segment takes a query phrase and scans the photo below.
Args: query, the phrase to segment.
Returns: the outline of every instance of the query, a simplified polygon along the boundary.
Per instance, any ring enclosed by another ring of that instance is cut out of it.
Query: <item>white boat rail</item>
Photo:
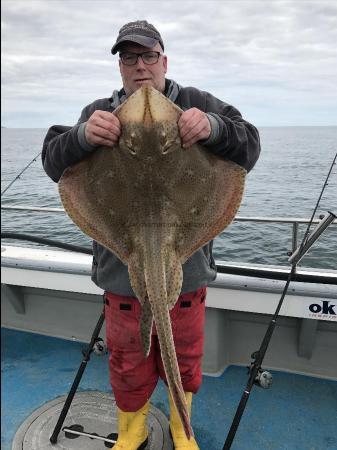
[[[292,251],[295,251],[298,246],[298,233],[300,224],[308,224],[310,221],[310,219],[294,217],[269,217],[251,216],[253,217],[245,216],[237,216],[234,218],[234,222],[242,222],[265,223],[275,223],[292,224]],[[17,205],[1,205],[1,209],[4,210],[20,211],[57,213],[66,214],[65,210],[62,208],[38,207],[33,206]],[[311,220],[313,224],[318,224],[323,217],[324,216],[320,216],[319,218]],[[337,218],[332,223],[333,225],[337,225]]]

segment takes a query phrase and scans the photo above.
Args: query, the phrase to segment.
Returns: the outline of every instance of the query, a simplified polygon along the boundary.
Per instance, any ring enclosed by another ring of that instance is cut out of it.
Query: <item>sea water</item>
[[[244,197],[237,215],[247,217],[273,217],[310,219],[337,149],[337,127],[261,127],[260,132],[262,152],[257,164],[247,176]],[[214,240],[214,255],[217,262],[248,263],[289,266],[287,253],[292,249],[292,225],[242,222],[235,221]],[[12,211],[2,210],[2,232],[17,232],[88,247],[92,243],[65,214]],[[56,184],[48,178],[43,169],[40,155],[2,196],[1,201],[2,205],[20,205],[44,207],[62,207]],[[2,128],[1,153],[2,170],[1,192],[41,150],[46,129],[16,129]],[[337,225],[331,225],[314,245],[301,262],[302,266],[324,269],[337,269]],[[337,169],[335,165],[331,173],[328,185],[324,191],[315,218],[329,210],[337,214]],[[23,241],[4,240],[3,242],[24,246],[38,246],[40,245]],[[307,225],[300,225],[299,239],[304,235]]]

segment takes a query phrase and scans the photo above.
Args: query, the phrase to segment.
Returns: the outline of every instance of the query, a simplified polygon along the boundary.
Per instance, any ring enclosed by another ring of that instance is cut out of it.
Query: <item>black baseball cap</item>
[[[122,27],[119,32],[116,42],[112,48],[111,51],[112,54],[116,54],[119,48],[122,43],[127,41],[136,43],[148,48],[152,48],[159,42],[164,51],[164,46],[163,41],[160,34],[156,28],[145,20],[141,20],[139,21],[129,22]]]

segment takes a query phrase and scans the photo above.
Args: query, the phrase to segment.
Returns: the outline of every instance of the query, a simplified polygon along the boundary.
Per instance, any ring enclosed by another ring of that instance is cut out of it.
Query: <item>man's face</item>
[[[132,66],[128,66],[119,61],[119,66],[125,92],[128,97],[137,90],[144,84],[149,84],[160,92],[164,92],[165,86],[165,75],[167,71],[167,57],[163,55],[159,57],[159,58],[157,63],[150,65],[144,63],[141,57],[139,57],[136,64]],[[125,43],[121,49],[121,53],[126,52],[138,53],[139,54],[149,51],[155,51],[162,52],[162,48],[158,42],[154,48],[147,48],[137,44],[131,43]]]

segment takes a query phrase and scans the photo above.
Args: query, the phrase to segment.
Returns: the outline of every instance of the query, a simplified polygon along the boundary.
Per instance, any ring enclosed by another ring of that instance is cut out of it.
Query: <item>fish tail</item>
[[[189,440],[193,435],[193,431],[190,422],[187,403],[182,384],[180,374],[175,348],[167,299],[164,271],[161,270],[163,265],[160,261],[156,261],[155,258],[149,258],[146,265],[145,272],[145,276],[147,287],[148,297],[150,302],[153,315],[156,326],[167,383],[174,403],[176,407],[187,437]]]
[[[154,301],[155,305],[153,311],[157,310],[154,314],[157,332],[161,350],[162,359],[165,371],[167,383],[174,403],[176,407],[183,425],[185,433],[188,439],[194,435],[190,422],[187,403],[181,380],[180,373],[175,350],[169,312],[167,305],[163,308]],[[160,317],[160,319],[156,321],[156,316]]]
[[[150,352],[151,346],[151,338],[152,332],[153,318],[150,304],[148,298],[146,297],[142,306],[140,321],[140,325],[141,339],[144,356],[146,358],[148,357]]]

